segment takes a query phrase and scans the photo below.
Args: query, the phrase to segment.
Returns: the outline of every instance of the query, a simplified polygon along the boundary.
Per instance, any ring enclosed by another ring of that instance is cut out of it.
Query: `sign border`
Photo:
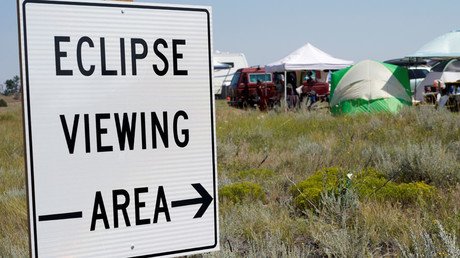
[[[28,53],[26,13],[26,5],[30,3],[39,4],[64,5],[84,6],[105,7],[113,7],[126,8],[183,11],[205,12],[207,19],[208,55],[210,98],[211,124],[211,134],[213,174],[214,222],[214,242],[212,245],[178,250],[135,256],[136,258],[162,256],[199,251],[215,248],[218,243],[218,228],[217,207],[216,174],[215,137],[214,106],[212,78],[211,23],[211,19],[209,10],[204,8],[147,5],[127,4],[111,2],[110,3],[58,1],[36,0],[24,0],[22,3],[22,17],[19,15],[19,1],[18,4],[18,30],[23,32],[23,40],[19,32],[20,56],[20,65],[21,75],[24,68],[25,76],[25,84],[22,75],[21,78],[22,85],[27,85],[26,90],[23,94],[27,94],[27,106],[24,102],[24,95],[23,98],[23,115],[25,119],[27,109],[28,124],[24,124],[24,140],[25,144],[29,144],[30,157],[27,156],[27,149],[25,149],[27,186],[28,200],[28,214],[29,228],[31,225],[30,220],[32,211],[33,219],[33,246],[35,256],[38,257],[37,221],[35,193],[34,170],[32,136],[31,113],[30,107]],[[29,235],[30,251],[32,256],[32,231]],[[30,179],[27,167],[30,162]],[[30,191],[32,198],[32,208],[30,205]],[[26,133],[26,126],[28,129],[28,140]],[[21,65],[24,59],[24,67]],[[20,21],[22,19],[22,29]],[[32,189],[28,189],[30,184]],[[22,57],[23,52],[24,58]]]

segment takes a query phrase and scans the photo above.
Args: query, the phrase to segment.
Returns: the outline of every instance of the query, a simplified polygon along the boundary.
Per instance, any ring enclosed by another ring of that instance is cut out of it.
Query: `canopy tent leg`
[[[285,111],[289,110],[288,109],[287,91],[287,72],[285,69],[284,74],[284,93],[285,107]]]

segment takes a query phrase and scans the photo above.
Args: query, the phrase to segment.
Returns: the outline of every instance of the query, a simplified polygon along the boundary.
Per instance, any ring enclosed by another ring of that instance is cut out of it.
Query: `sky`
[[[447,32],[460,29],[460,19],[458,15],[460,8],[460,0],[347,0],[312,1],[300,0],[213,0],[133,0],[137,2],[147,2],[212,6],[213,38],[213,49],[225,52],[244,53],[250,65],[264,65],[280,59],[308,42],[337,58],[352,60],[356,62],[367,59],[384,60],[402,57],[412,53],[429,41]],[[0,7],[0,84],[19,73],[18,31],[16,5],[16,0],[0,0]]]

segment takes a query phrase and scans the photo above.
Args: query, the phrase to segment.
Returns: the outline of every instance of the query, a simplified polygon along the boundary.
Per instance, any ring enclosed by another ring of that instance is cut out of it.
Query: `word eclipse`
[[[131,58],[131,73],[133,76],[137,75],[137,61],[144,59],[149,55],[149,48],[154,54],[154,59],[159,59],[157,63],[152,64],[152,68],[155,74],[159,76],[163,76],[167,74],[170,69],[170,63],[172,63],[173,76],[184,76],[188,75],[188,70],[179,69],[179,59],[183,59],[183,53],[179,52],[178,47],[186,45],[186,39],[172,39],[170,45],[165,39],[159,38],[155,40],[150,49],[146,40],[139,38],[131,38],[129,45],[131,50],[129,54]],[[69,67],[62,67],[62,60],[68,57],[70,50],[74,49],[79,73],[85,76],[89,76],[93,75],[96,69],[96,64],[86,60],[82,50],[88,51],[97,47],[92,38],[85,36],[79,38],[77,42],[72,42],[70,36],[55,36],[54,40],[56,76],[70,76],[74,75],[74,69],[68,69]],[[106,55],[106,44],[104,36],[99,38],[100,67],[102,76],[108,76],[127,75],[127,64],[126,60],[127,56],[125,38],[119,38],[119,50],[118,52],[120,63],[118,68],[108,67]],[[165,53],[171,46],[171,52],[172,60],[168,60]]]

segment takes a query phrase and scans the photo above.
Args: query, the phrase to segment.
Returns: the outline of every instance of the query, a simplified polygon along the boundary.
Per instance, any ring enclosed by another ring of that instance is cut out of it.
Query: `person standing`
[[[290,108],[294,108],[298,107],[299,101],[299,95],[296,89],[297,88],[296,85],[297,85],[296,80],[296,73],[294,72],[289,72],[287,76],[288,77],[287,82],[288,83],[287,86],[288,107]]]
[[[268,89],[267,85],[259,80],[257,80],[257,93],[259,97],[259,103],[258,103],[260,111],[264,111],[267,109],[268,105],[268,95],[269,97]]]
[[[446,104],[449,98],[449,91],[448,87],[446,87],[445,83],[441,80],[435,80],[438,82],[434,84],[436,85],[437,83],[438,93],[437,99],[438,105],[438,107],[443,108]]]
[[[275,101],[280,103],[284,100],[283,95],[284,97],[284,86],[285,82],[284,77],[282,74],[278,74],[276,75],[275,76],[275,84],[276,92]]]

